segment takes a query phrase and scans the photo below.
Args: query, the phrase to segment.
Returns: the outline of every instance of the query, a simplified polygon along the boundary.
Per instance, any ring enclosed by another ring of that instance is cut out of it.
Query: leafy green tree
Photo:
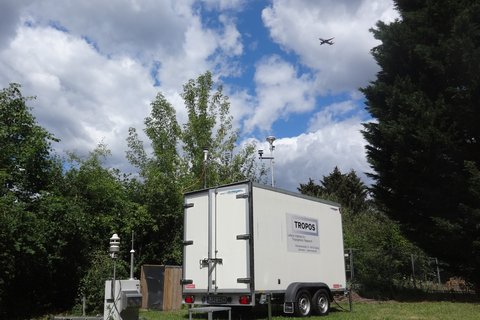
[[[62,254],[57,250],[58,244],[55,235],[60,232],[55,229],[56,221],[47,219],[40,212],[41,205],[56,189],[57,182],[61,181],[61,165],[56,157],[51,155],[51,142],[59,141],[37,124],[27,105],[29,98],[23,97],[19,84],[12,84],[0,92],[0,227],[2,231],[0,235],[0,318],[16,319],[38,314],[55,306],[64,305],[62,288],[52,281],[60,269],[57,264]]]
[[[129,195],[128,180],[124,179],[118,170],[104,167],[103,163],[110,154],[105,145],[100,144],[96,149],[92,151],[85,160],[75,155],[71,155],[70,168],[65,174],[66,183],[63,195],[82,208],[85,213],[92,242],[98,244],[105,241],[115,232],[127,238],[132,231],[141,230],[151,223],[148,216],[140,205],[130,200]]]
[[[102,270],[102,261],[94,254],[102,250],[107,257],[108,239],[116,231],[124,240],[129,239],[132,230],[141,235],[151,233],[156,227],[146,208],[134,199],[136,185],[121,175],[118,170],[104,167],[103,162],[110,152],[102,144],[85,159],[72,156],[68,165],[59,161],[51,149],[51,143],[57,141],[48,132],[37,124],[27,105],[28,98],[22,96],[19,85],[12,85],[0,92],[0,186],[0,238],[0,319],[24,319],[51,312],[68,310],[73,306],[80,290],[93,283],[90,279],[96,270]],[[97,287],[90,286],[89,290],[103,297],[103,279],[97,279]],[[102,301],[98,299],[96,309],[100,308]],[[123,259],[128,260],[128,255],[123,255]]]
[[[480,217],[478,213],[479,194],[477,181],[480,164],[480,110],[477,105],[480,98],[480,3],[466,0],[418,1],[404,1],[396,0],[395,5],[401,18],[390,24],[379,22],[373,31],[374,37],[383,43],[371,51],[381,69],[376,80],[362,90],[367,100],[367,110],[378,120],[365,124],[364,135],[368,142],[367,151],[368,160],[375,172],[372,176],[375,182],[372,191],[379,208],[401,223],[403,231],[431,255],[436,256],[449,263],[452,271],[473,281],[480,291],[479,257],[480,253]]]
[[[19,198],[28,198],[37,193],[48,188],[48,186],[51,182],[50,177],[51,169],[55,165],[55,161],[50,157],[51,147],[51,142],[59,141],[37,124],[35,119],[27,105],[27,101],[34,98],[24,97],[20,91],[21,86],[17,84],[10,84],[10,87],[0,90],[0,195],[4,195],[8,192],[13,192]]]
[[[181,181],[185,179],[183,174],[182,161],[177,150],[181,129],[177,122],[175,110],[162,94],[158,94],[156,98],[151,104],[152,110],[150,116],[145,119],[145,133],[150,140],[153,152],[150,156],[145,152],[143,143],[134,128],[130,128],[128,142],[130,149],[127,153],[127,157],[133,165],[139,168],[141,179],[131,180],[131,191],[134,198],[139,204],[143,205],[154,222],[155,227],[145,234],[139,236],[138,251],[141,260],[149,263],[170,264],[179,264],[181,260],[181,235],[180,231],[182,206]]]
[[[111,260],[108,256],[108,249],[109,239],[114,232],[120,236],[122,243],[121,247],[122,251],[118,264],[119,268],[128,265],[131,233],[135,232],[137,239],[157,228],[154,221],[145,208],[133,200],[130,182],[115,169],[104,167],[103,163],[110,154],[105,145],[100,144],[97,148],[90,153],[86,159],[71,154],[69,169],[65,174],[65,184],[62,195],[65,201],[79,208],[75,217],[82,217],[78,224],[69,213],[58,213],[57,222],[69,218],[65,225],[61,225],[61,230],[65,230],[69,225],[74,228],[75,237],[63,235],[62,240],[69,239],[66,244],[73,248],[65,254],[77,268],[75,275],[76,282],[70,286],[70,304],[83,295],[87,298],[87,312],[99,312],[102,307],[103,299],[98,299],[104,295],[104,281],[111,278],[113,270]],[[137,261],[137,268],[142,262]]]
[[[57,193],[63,186],[62,166],[58,158],[53,155],[50,144],[58,140],[37,124],[27,104],[29,99],[22,96],[20,85],[12,84],[0,92],[0,173],[0,251],[2,256],[0,260],[0,318],[16,319],[29,317],[55,309],[63,309],[71,306],[75,293],[75,285],[78,284],[80,265],[86,261],[80,253],[83,245],[82,211]]]
[[[214,92],[214,83],[210,72],[206,72],[195,80],[190,79],[184,87],[183,96],[188,114],[188,121],[183,126],[181,137],[183,144],[183,151],[182,155],[189,166],[189,171],[199,180],[195,188],[202,188],[205,182],[209,185],[215,185],[256,177],[255,154],[255,149],[253,145],[248,145],[239,152],[235,153],[235,145],[238,139],[238,133],[233,130],[232,117],[229,113],[229,104],[228,97],[223,94],[223,88],[219,85]],[[208,150],[208,160],[205,164],[204,150]]]

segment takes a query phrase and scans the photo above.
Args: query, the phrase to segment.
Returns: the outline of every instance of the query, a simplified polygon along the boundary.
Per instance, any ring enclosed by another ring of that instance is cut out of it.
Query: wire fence
[[[386,256],[384,252],[380,251],[364,251],[352,248],[345,249],[345,261],[347,281],[351,288],[355,291],[377,291],[390,292],[394,289],[398,292],[404,290],[416,291],[435,294],[464,295],[470,296],[475,295],[474,286],[463,279],[448,272],[447,265],[435,257],[431,257],[413,254],[401,254]]]

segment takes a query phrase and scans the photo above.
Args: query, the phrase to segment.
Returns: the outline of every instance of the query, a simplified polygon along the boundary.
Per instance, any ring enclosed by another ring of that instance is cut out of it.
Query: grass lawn
[[[454,319],[465,320],[473,319],[477,320],[480,319],[480,303],[474,303],[436,302],[418,302],[414,303],[386,302],[371,302],[367,303],[354,303],[353,308],[353,312],[346,312],[335,306],[333,306],[330,314],[326,317],[311,317],[307,319],[335,320],[342,319],[356,320],[385,319],[410,319],[415,320],[446,319],[450,320]],[[188,310],[182,310],[175,312],[141,311],[140,319],[151,320],[165,320],[188,319]],[[231,319],[268,319],[266,312],[257,312],[255,315],[247,314],[240,316],[234,314]],[[302,319],[282,315],[277,309],[271,319]],[[214,319],[226,319],[228,314],[218,313],[214,313]],[[195,319],[207,319],[206,314],[195,314]],[[346,308],[346,304],[341,306]]]

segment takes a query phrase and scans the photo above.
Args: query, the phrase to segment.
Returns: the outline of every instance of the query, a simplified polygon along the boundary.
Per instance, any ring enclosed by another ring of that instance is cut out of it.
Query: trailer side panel
[[[254,186],[253,191],[253,215],[255,266],[255,291],[284,291],[290,283],[299,282],[325,282],[331,290],[344,290],[346,286],[343,247],[342,222],[338,206],[279,192],[266,188]]]

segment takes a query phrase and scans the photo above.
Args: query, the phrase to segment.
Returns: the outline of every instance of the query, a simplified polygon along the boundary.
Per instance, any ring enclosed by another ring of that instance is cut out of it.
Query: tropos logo
[[[288,213],[286,214],[287,226],[287,246],[289,251],[303,253],[320,253],[319,230],[318,220],[311,218]]]
[[[318,235],[318,225],[317,220],[301,217],[295,216],[291,216],[292,218],[293,227],[292,231],[296,233],[304,234],[309,235]]]

